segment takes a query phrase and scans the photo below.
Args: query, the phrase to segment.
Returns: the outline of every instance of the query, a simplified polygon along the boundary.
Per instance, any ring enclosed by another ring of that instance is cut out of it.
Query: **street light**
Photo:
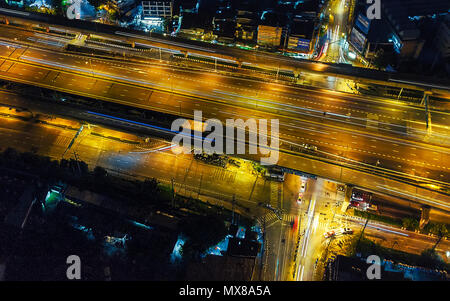
[[[92,77],[93,75],[93,71],[91,59],[89,57],[88,61],[85,62],[85,64],[89,64],[87,63],[89,62],[91,74]]]

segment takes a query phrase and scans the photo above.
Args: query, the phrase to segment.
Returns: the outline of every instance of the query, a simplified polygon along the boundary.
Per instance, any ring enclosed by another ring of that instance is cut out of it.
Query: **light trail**
[[[420,200],[431,204],[438,205],[443,207],[450,208],[450,205],[448,205],[444,203],[438,202],[437,200],[433,200],[427,199],[422,196],[416,196],[399,191],[394,189],[388,188],[384,186],[377,186],[377,188],[378,188],[389,191],[406,196],[409,198],[412,198]]]
[[[408,237],[410,236],[407,234],[392,230],[387,229],[377,226],[369,224],[367,224],[368,227],[375,228],[375,229],[387,232],[396,234]],[[363,223],[358,223],[361,225],[366,225]]]

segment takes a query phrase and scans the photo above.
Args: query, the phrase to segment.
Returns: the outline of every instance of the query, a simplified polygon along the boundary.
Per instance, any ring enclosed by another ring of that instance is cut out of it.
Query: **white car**
[[[336,235],[336,232],[333,230],[332,230],[325,232],[324,235],[325,238],[329,238]]]
[[[298,196],[297,203],[300,204],[302,202],[303,194],[301,191]]]
[[[307,183],[306,180],[307,179],[302,178],[301,180],[301,184],[300,191],[301,193],[305,192]]]

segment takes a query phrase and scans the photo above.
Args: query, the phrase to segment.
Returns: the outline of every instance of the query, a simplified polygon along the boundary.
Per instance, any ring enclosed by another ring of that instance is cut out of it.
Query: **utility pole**
[[[232,224],[236,223],[235,222],[235,194],[233,194],[232,205]]]
[[[79,164],[79,160],[77,155],[75,151],[73,151],[74,157],[75,157],[75,161],[76,161],[79,172],[80,176],[81,174],[81,169]]]
[[[263,237],[263,246],[261,256],[260,270],[260,274],[259,281],[263,281],[262,277],[263,275],[264,258],[265,254],[266,243],[265,234],[266,220],[266,216],[264,213],[263,222],[263,227],[262,231]]]
[[[369,220],[369,218],[367,218],[366,222],[362,230],[356,246],[356,250],[358,248],[360,241],[367,225]]]
[[[398,95],[397,99],[399,100],[404,88],[402,87]]]
[[[328,252],[329,247],[332,241],[335,237],[333,235],[330,239],[330,240],[327,246],[326,251],[324,258],[325,260],[327,258]]]
[[[435,249],[438,245],[444,236],[443,234],[445,234],[440,231],[442,230],[439,230],[439,238],[435,245],[433,246],[432,250],[434,251]]]
[[[174,187],[174,180],[172,177],[171,179],[172,195],[172,207],[174,207],[175,194]]]
[[[198,194],[197,198],[199,198],[200,192],[201,191],[202,179],[203,174],[201,174],[199,187],[198,192]]]

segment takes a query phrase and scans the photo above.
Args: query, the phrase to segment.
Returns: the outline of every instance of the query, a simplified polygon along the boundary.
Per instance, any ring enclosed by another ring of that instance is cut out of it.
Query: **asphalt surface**
[[[248,117],[263,118],[278,117],[280,121],[280,132],[281,142],[286,144],[292,149],[305,142],[318,147],[320,154],[334,160],[342,160],[352,163],[356,161],[372,168],[378,164],[380,168],[401,172],[404,177],[433,179],[437,184],[449,182],[448,168],[444,163],[448,163],[448,148],[430,145],[425,142],[418,142],[394,136],[399,136],[398,131],[385,131],[381,134],[379,121],[365,120],[366,126],[362,132],[362,124],[347,121],[350,112],[345,115],[332,112],[317,114],[318,109],[296,106],[298,103],[264,100],[263,96],[269,97],[274,96],[289,101],[296,98],[290,96],[275,94],[273,90],[288,89],[277,84],[264,84],[253,81],[247,86],[242,86],[242,80],[237,81],[233,78],[212,74],[197,73],[198,79],[193,79],[195,72],[155,66],[127,68],[123,65],[99,60],[84,60],[77,56],[47,51],[40,49],[23,48],[14,44],[3,45],[3,55],[6,59],[0,67],[0,72],[4,70],[4,77],[74,93],[181,115],[190,116],[195,109],[203,108],[203,116],[224,119],[231,117],[238,118]],[[254,98],[255,109],[251,108],[254,104],[242,99],[242,94],[251,91],[251,85],[264,86],[270,91],[266,96],[257,89],[258,98]],[[425,134],[423,140],[437,136],[439,141],[444,134]],[[175,90],[192,96],[184,96],[166,92]],[[147,85],[161,89],[166,91],[155,91]],[[435,128],[447,126],[437,122]],[[209,89],[212,94],[202,95]],[[214,106],[204,106],[212,101]],[[233,89],[244,93],[234,93]],[[230,84],[222,82],[228,79]],[[444,124],[447,117],[442,117]],[[422,162],[415,158],[423,158]],[[172,80],[177,75],[177,81]],[[265,111],[260,111],[261,105]],[[289,168],[295,164],[289,163]],[[325,96],[324,101],[330,100]]]

